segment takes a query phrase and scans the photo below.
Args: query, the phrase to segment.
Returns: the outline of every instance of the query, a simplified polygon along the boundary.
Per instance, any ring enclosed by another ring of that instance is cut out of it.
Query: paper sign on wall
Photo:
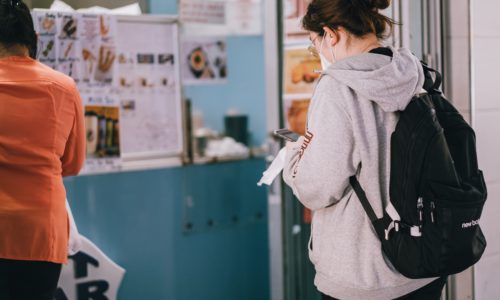
[[[182,22],[184,35],[201,35],[205,36],[210,35],[214,36],[227,35],[258,35],[262,34],[262,0],[180,0],[180,18]]]
[[[183,0],[180,4],[180,17],[182,22],[190,23],[209,24],[226,24],[226,3],[223,1],[214,1],[210,2],[197,0]]]

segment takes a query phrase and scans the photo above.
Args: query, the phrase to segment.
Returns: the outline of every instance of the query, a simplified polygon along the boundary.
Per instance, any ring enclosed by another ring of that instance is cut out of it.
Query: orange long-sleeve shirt
[[[27,57],[14,56],[0,59],[0,258],[8,259],[45,261],[63,263],[67,260],[68,235],[69,227],[65,203],[66,193],[63,183],[62,176],[77,175],[83,164],[85,156],[85,135],[83,109],[80,97],[74,81],[70,78],[42,64]]]

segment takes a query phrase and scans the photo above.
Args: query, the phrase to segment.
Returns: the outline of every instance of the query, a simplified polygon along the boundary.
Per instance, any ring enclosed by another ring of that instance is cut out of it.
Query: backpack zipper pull
[[[419,197],[417,203],[417,209],[418,211],[420,224],[422,224],[423,218],[423,198],[421,197]]]
[[[430,204],[431,210],[431,222],[433,223],[435,222],[434,215],[435,204],[432,200]]]

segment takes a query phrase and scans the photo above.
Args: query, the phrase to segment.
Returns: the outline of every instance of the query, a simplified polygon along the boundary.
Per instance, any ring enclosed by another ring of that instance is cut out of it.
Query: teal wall
[[[167,14],[176,15],[177,13],[177,0],[149,0],[149,12],[153,14]]]
[[[65,180],[68,196],[80,233],[87,237],[99,247],[114,261],[127,270],[119,294],[119,300],[155,299],[188,300],[198,299],[211,300],[269,300],[269,247],[267,229],[267,190],[255,186],[266,165],[262,158],[210,165],[195,165],[184,167],[74,177]],[[232,37],[228,39],[228,51],[229,79],[226,85],[187,87],[183,93],[192,100],[194,108],[203,112],[205,122],[210,127],[222,132],[224,112],[233,107],[249,115],[251,141],[255,144],[261,144],[265,138],[265,86],[263,36],[249,37]],[[150,0],[149,7],[153,14],[176,14],[177,6],[175,0]]]
[[[262,159],[150,171],[132,172],[70,178],[65,181],[69,199],[80,233],[89,238],[115,262],[127,270],[119,294],[119,300],[155,299],[176,300],[202,299],[207,300],[269,300],[269,265],[267,231],[267,201],[266,190],[255,186],[266,163]]]

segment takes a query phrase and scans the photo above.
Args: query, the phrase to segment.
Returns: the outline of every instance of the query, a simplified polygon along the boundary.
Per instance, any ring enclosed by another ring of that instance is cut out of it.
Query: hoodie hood
[[[414,95],[421,91],[424,81],[424,76],[420,61],[406,48],[397,49],[391,48],[393,55],[392,59],[384,55],[369,53],[349,57],[333,64],[324,72],[352,89],[363,98],[376,102],[385,112],[392,112],[404,110]]]

